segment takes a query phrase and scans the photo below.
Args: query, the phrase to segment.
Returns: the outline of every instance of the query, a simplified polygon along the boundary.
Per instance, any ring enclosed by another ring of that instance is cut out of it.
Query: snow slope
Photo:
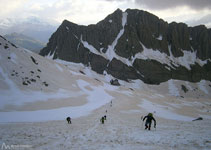
[[[141,149],[210,149],[211,145],[211,111],[211,82],[204,80],[198,83],[193,83],[174,80],[170,80],[159,85],[147,85],[139,80],[131,80],[130,82],[120,81],[121,86],[112,86],[109,82],[113,77],[105,72],[103,76],[94,72],[88,67],[81,64],[77,64],[58,60],[47,59],[24,49],[17,48],[6,40],[0,37],[0,132],[0,146],[4,143],[8,145],[15,144],[24,144],[31,145],[31,149]],[[157,129],[150,132],[144,130],[141,117],[150,112],[153,113],[157,121]],[[100,124],[99,120],[103,115],[107,115],[107,119],[104,125]],[[67,125],[65,119],[67,116],[71,116],[73,124]],[[203,117],[204,121],[192,122],[192,120],[199,117]],[[187,91],[182,90],[182,85],[186,87]]]

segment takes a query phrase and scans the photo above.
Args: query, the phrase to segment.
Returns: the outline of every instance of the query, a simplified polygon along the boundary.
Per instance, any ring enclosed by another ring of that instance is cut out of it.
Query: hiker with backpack
[[[70,123],[71,125],[71,119],[72,118],[68,117],[66,119],[69,125]]]
[[[150,130],[151,128],[152,119],[154,122],[154,128],[156,128],[156,120],[154,118],[152,113],[149,113],[148,115],[143,118],[143,122],[146,118],[145,126],[145,130],[148,130],[146,129]]]
[[[104,123],[105,117],[103,116],[100,120],[103,125]]]

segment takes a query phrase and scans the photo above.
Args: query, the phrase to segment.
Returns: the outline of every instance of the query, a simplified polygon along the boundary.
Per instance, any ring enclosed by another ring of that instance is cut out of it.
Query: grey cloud
[[[136,0],[136,3],[142,5],[142,4],[145,5],[150,8],[155,9],[164,9],[176,7],[181,6],[187,6],[193,9],[194,9],[198,10],[207,8],[207,9],[211,8],[211,1],[209,0]]]
[[[199,19],[186,21],[186,23],[192,26],[194,26],[204,24],[209,28],[211,27],[211,14],[209,14]]]
[[[198,10],[205,9],[211,9],[211,0],[135,0],[135,3],[141,6],[144,6],[151,9],[159,10],[164,9],[168,9],[181,6],[187,6],[191,8],[192,9]],[[127,1],[131,2],[133,0],[106,0],[109,1]]]
[[[207,15],[198,20],[198,22],[205,24],[210,23],[211,21],[211,14]]]

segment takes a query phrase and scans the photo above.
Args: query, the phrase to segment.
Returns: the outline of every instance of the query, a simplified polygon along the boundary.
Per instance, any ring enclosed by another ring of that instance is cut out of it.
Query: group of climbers
[[[146,129],[151,130],[152,119],[154,122],[154,128],[156,128],[156,122],[155,118],[154,118],[152,113],[148,113],[148,115],[144,117],[140,118],[143,119],[143,123],[144,122],[146,118],[145,126],[145,130],[148,130]],[[100,121],[103,125],[104,123],[107,118],[106,117],[108,116],[104,115],[105,116],[101,117]],[[70,123],[71,125],[71,119],[72,118],[68,117],[66,119],[69,125]],[[112,107],[112,102],[111,100],[110,106]],[[107,109],[106,112],[107,114]]]

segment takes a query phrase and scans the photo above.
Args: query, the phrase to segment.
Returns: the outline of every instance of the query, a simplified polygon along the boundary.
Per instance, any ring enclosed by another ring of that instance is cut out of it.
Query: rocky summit
[[[193,27],[188,27],[186,24],[173,22],[169,24],[156,16],[145,11],[140,10],[128,9],[124,12],[119,9],[109,15],[103,20],[94,25],[83,26],[64,20],[55,33],[51,37],[46,47],[40,51],[40,55],[54,59],[58,59],[78,63],[82,63],[90,68],[100,74],[109,74],[118,79],[129,81],[133,79],[139,79],[149,84],[159,84],[170,79],[183,80],[193,82],[197,82],[203,79],[211,81],[211,29],[207,29],[204,25]]]

